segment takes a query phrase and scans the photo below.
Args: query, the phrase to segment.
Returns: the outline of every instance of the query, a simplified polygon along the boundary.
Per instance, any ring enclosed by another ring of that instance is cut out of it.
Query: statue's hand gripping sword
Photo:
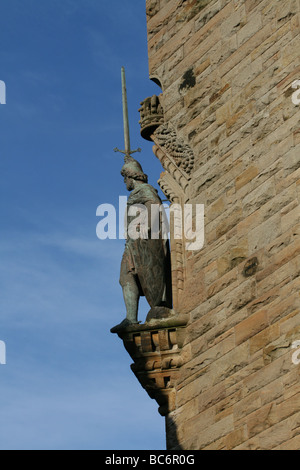
[[[125,156],[129,156],[137,152],[141,152],[141,149],[139,148],[136,150],[131,150],[130,146],[130,142],[129,121],[128,114],[127,93],[126,86],[125,69],[123,66],[121,70],[122,88],[122,94],[123,112],[124,134],[125,150],[120,150],[117,148],[114,149],[115,152],[119,152],[125,155]]]

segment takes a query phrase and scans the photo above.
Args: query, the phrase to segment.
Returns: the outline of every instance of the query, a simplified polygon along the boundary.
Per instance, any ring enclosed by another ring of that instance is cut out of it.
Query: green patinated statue
[[[160,307],[172,308],[171,291],[171,274],[169,244],[164,232],[165,215],[162,210],[162,203],[157,192],[148,182],[148,177],[143,171],[141,166],[131,155],[141,149],[134,151],[130,149],[130,141],[125,70],[123,66],[121,71],[122,79],[122,94],[125,150],[114,149],[125,155],[125,162],[121,171],[127,190],[131,191],[127,205],[127,239],[121,264],[120,283],[122,287],[126,310],[126,318],[119,324],[111,329],[111,333],[118,333],[128,326],[138,323],[138,308],[140,296],[145,296],[151,308]],[[142,216],[137,224],[134,224],[134,232],[131,236],[129,228],[136,219],[136,214],[132,215],[131,209],[139,209]]]
[[[140,164],[130,156],[126,156],[124,165],[121,172],[127,188],[131,193],[128,199],[127,208],[127,214],[130,214],[130,208],[142,205],[147,212],[146,217],[146,228],[139,238],[135,239],[128,236],[121,264],[120,283],[122,287],[126,310],[126,318],[118,325],[111,329],[111,333],[117,333],[129,325],[138,323],[138,306],[140,296],[145,296],[151,308],[162,307],[172,308],[170,269],[170,256],[168,240],[165,236],[163,219],[165,215],[163,211],[158,211],[157,208],[162,208],[162,203],[157,192],[148,182],[148,178],[144,173]],[[134,221],[135,216],[127,215],[127,228]],[[158,227],[158,233],[153,233],[153,227]],[[154,222],[153,217],[159,217],[158,221]]]

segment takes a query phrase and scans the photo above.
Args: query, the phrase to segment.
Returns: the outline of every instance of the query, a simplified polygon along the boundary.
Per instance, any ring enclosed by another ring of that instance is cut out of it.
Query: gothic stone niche
[[[164,123],[164,116],[160,98],[155,95],[147,98],[141,103],[140,116],[141,135],[147,140],[154,142],[153,152],[160,161],[163,167],[166,171],[162,173],[158,183],[161,189],[171,203],[179,204],[182,208],[188,199],[188,195],[189,183],[194,166],[195,159],[193,151],[187,143],[177,135],[175,128],[169,123]],[[171,236],[171,260],[173,306],[176,311],[184,287],[185,269],[185,244],[184,240],[172,240]],[[171,220],[171,233],[174,233],[172,225],[173,223]]]
[[[156,130],[152,136],[152,140],[154,143],[153,152],[160,161],[163,167],[166,171],[162,174],[158,182],[163,193],[167,196],[171,203],[178,204],[183,208],[184,204],[188,201],[189,183],[194,165],[194,154],[191,148],[186,144],[182,138],[178,137],[175,128],[170,124],[163,124]],[[180,299],[184,288],[185,276],[185,267],[186,263],[185,254],[185,240],[175,240],[171,238],[171,256],[172,286],[173,300],[175,311],[180,303]],[[174,233],[174,225],[175,221],[171,221],[171,234]]]
[[[142,325],[133,325],[118,333],[119,337],[123,340],[124,346],[134,362],[131,368],[142,386],[151,398],[156,400],[159,406],[159,412],[163,417],[175,409],[175,389],[178,378],[179,370],[183,363],[181,352],[183,344],[185,327],[187,323],[187,317],[184,315],[175,315],[170,318],[166,318],[162,320],[150,320]]]

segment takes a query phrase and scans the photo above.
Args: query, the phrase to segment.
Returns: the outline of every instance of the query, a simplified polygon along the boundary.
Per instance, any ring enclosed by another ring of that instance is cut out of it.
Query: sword
[[[141,149],[139,148],[136,150],[131,150],[130,142],[129,121],[128,114],[127,91],[126,86],[125,69],[123,66],[121,69],[122,91],[122,97],[123,113],[124,135],[125,150],[121,150],[117,148],[114,149],[115,152],[118,152],[124,154],[125,156],[129,156],[137,152],[141,152]]]

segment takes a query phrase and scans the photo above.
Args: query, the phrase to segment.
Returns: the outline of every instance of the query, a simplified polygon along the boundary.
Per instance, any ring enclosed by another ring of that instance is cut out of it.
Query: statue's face
[[[126,187],[128,191],[132,191],[134,188],[134,182],[133,178],[131,178],[127,176],[124,177],[124,182],[126,185]]]

